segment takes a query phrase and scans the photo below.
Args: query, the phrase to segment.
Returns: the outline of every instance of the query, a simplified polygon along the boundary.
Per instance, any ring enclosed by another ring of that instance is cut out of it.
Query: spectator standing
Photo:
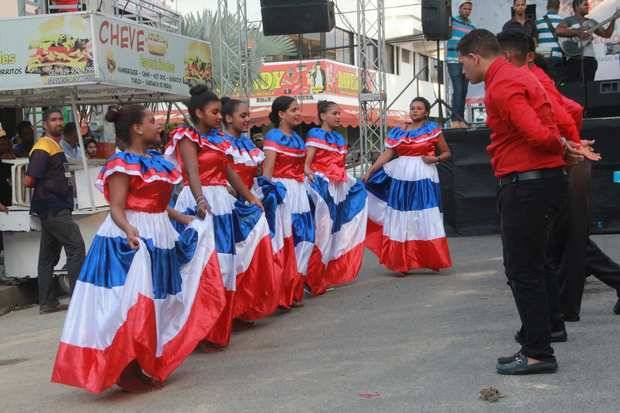
[[[96,140],[91,138],[85,142],[85,148],[86,154],[88,159],[93,159],[97,158],[97,153],[98,151],[97,144]]]
[[[16,157],[28,157],[30,152],[34,145],[34,141],[35,131],[30,121],[21,121],[17,126],[17,134],[15,143],[13,146],[13,152]]]
[[[60,109],[48,109],[43,115],[43,125],[46,133],[35,145],[32,150],[25,181],[26,186],[34,188],[31,204],[31,214],[40,216],[41,224],[41,236],[38,267],[39,298],[40,314],[50,313],[65,310],[67,306],[59,304],[53,278],[53,270],[59,259],[62,247],[64,247],[67,259],[67,268],[72,289],[79,274],[85,255],[85,247],[79,228],[72,218],[73,201],[73,189],[66,173],[67,160],[60,144],[63,130],[63,118]]]
[[[0,162],[0,204],[6,205],[10,205],[12,200],[11,179],[11,165]],[[14,159],[15,157],[11,149],[11,143],[0,123],[0,160],[7,159]]]
[[[463,73],[463,68],[458,59],[457,46],[461,38],[476,28],[469,19],[473,9],[473,1],[460,1],[459,6],[459,15],[456,17],[452,16],[452,38],[448,40],[446,60],[453,91],[452,96],[452,108],[451,123],[452,127],[463,128],[467,126],[464,120],[465,104],[468,88],[468,82]]]
[[[60,144],[64,152],[66,157],[69,162],[78,162],[82,160],[82,156],[80,150],[78,140],[77,128],[75,122],[68,122],[64,127],[63,133],[63,137],[60,142]]]
[[[560,0],[548,0],[547,5],[547,13],[541,18],[536,21],[536,27],[538,35],[538,45],[536,51],[538,54],[542,55],[553,80],[558,84],[566,80],[562,51],[559,44],[556,29],[563,19],[559,14]]]
[[[531,38],[536,38],[537,36],[536,23],[526,16],[527,2],[526,0],[513,0],[513,6],[514,16],[504,24],[502,31],[521,31]]]

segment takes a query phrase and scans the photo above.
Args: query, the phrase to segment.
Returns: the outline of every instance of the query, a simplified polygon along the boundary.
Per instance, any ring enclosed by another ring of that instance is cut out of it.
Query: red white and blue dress
[[[269,151],[277,153],[273,174],[272,181],[283,185],[286,191],[282,204],[278,208],[277,227],[281,228],[276,235],[283,250],[283,257],[287,260],[284,264],[284,271],[288,271],[284,288],[285,301],[284,306],[289,307],[295,302],[303,301],[304,285],[315,238],[313,217],[310,208],[309,198],[304,183],[305,143],[298,134],[286,135],[279,129],[272,129],[266,134],[263,148],[265,152]],[[290,262],[294,259],[295,266]]]
[[[181,155],[177,149],[178,143],[185,138],[198,145],[198,167],[203,194],[211,210],[207,217],[213,222],[216,249],[227,297],[227,307],[221,319],[206,340],[219,346],[227,346],[230,340],[233,319],[238,318],[246,320],[255,320],[271,314],[277,307],[273,268],[263,264],[271,261],[273,256],[269,228],[262,210],[256,206],[237,199],[229,193],[226,169],[230,161],[231,143],[220,130],[213,130],[204,135],[191,127],[180,127],[171,133],[171,140],[165,152],[166,156],[177,161],[182,168],[184,186],[177,199],[175,209],[184,213],[193,214],[196,210],[196,202],[190,189],[187,173],[183,167]]]
[[[232,165],[234,169],[243,181],[247,188],[252,189],[255,183],[255,178],[258,176],[259,168],[265,159],[264,152],[256,146],[252,140],[246,134],[239,137],[235,137],[227,134],[226,137],[231,143],[231,147],[229,153],[233,161]]]
[[[424,163],[422,156],[429,155],[434,156],[436,142],[440,138],[442,131],[439,125],[429,121],[416,130],[391,129],[386,140],[386,147],[393,149],[397,156],[370,177],[366,185],[368,192],[368,223],[366,244],[384,266],[395,272],[407,272],[413,269],[426,268],[434,270],[448,268],[452,265],[440,207],[440,190],[437,166]]]
[[[367,194],[363,183],[347,174],[345,165],[348,148],[343,136],[337,132],[314,128],[309,131],[306,138],[305,146],[317,148],[311,166],[314,176],[312,181],[307,180],[306,184],[314,214],[315,232],[314,250],[310,262],[306,283],[314,295],[325,293],[328,288],[352,282],[358,276],[362,263],[367,220]]]
[[[125,152],[118,152],[109,159],[98,176],[97,185],[109,201],[108,178],[117,173],[130,175],[130,185],[126,203],[126,218],[140,233],[140,246],[137,251],[130,248],[125,234],[108,215],[94,238],[73,293],[52,375],[52,381],[79,387],[98,393],[114,385],[127,365],[136,359],[145,373],[161,381],[170,375],[196,347],[215,325],[225,307],[225,295],[216,254],[212,223],[196,220],[180,234],[175,230],[166,212],[174,185],[181,181],[181,173],[175,166],[153,151],[147,157]]]
[[[292,303],[286,288],[293,280],[297,279],[296,263],[294,259],[289,259],[285,256],[284,241],[284,231],[281,221],[283,204],[286,193],[286,189],[281,183],[277,183],[259,175],[259,170],[265,158],[264,152],[255,145],[250,138],[245,135],[238,137],[227,135],[232,144],[230,154],[233,160],[233,168],[241,178],[246,186],[250,189],[260,198],[263,203],[265,215],[269,226],[272,243],[273,257],[271,263],[267,262],[262,265],[274,265],[274,286],[277,297],[277,305],[288,308]]]

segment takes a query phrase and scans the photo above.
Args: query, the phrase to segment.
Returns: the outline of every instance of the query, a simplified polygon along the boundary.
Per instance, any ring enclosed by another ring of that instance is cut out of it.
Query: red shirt
[[[491,162],[496,176],[501,177],[513,173],[561,167],[565,165],[563,157],[564,149],[549,100],[543,88],[527,68],[519,68],[511,64],[503,58],[497,58],[490,66],[485,76],[487,123],[491,130],[491,142],[487,149],[492,159]]]
[[[538,80],[544,89],[548,96],[553,109],[553,112],[557,122],[557,125],[562,135],[566,138],[576,143],[580,143],[580,133],[578,128],[577,128],[575,120],[567,110],[565,103],[564,98],[558,90],[554,82],[542,69],[535,65],[532,65],[529,69]]]

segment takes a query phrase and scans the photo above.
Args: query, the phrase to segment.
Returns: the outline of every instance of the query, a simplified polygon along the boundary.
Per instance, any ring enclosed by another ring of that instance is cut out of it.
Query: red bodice
[[[141,177],[131,176],[130,181],[129,189],[125,206],[126,209],[136,211],[152,213],[161,213],[167,210],[173,189],[173,185],[168,182],[162,181],[156,181],[148,183],[144,181]],[[108,192],[108,188],[106,185],[106,199],[109,199]]]
[[[394,150],[398,156],[434,156],[436,152],[435,151],[435,147],[436,139],[418,143],[413,142],[411,143],[402,143],[397,146]]]
[[[312,170],[323,174],[331,180],[340,182],[346,180],[346,170],[345,168],[346,154],[328,150],[317,148],[311,167]]]
[[[277,153],[273,174],[273,178],[284,178],[293,179],[303,183],[304,180],[304,169],[305,157],[296,157],[288,156],[282,153]]]
[[[251,166],[243,164],[233,164],[233,168],[241,178],[243,182],[247,187],[251,189],[254,183],[254,179],[258,174],[258,166]]]
[[[227,178],[226,171],[229,160],[226,154],[217,150],[207,147],[198,147],[198,166],[201,185],[206,186],[223,186],[227,185]],[[189,178],[183,164],[182,158],[179,151],[176,152],[178,162],[183,172],[183,184],[187,186],[189,183]]]

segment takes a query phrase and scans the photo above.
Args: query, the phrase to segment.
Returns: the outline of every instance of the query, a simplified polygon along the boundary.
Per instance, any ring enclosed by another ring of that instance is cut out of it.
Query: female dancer
[[[261,265],[272,260],[272,250],[268,225],[263,215],[262,203],[246,186],[229,164],[228,155],[231,149],[231,143],[219,129],[222,120],[220,99],[204,86],[196,86],[191,89],[191,98],[188,104],[189,112],[198,129],[184,126],[173,131],[169,145],[165,152],[166,156],[177,161],[182,167],[185,186],[180,193],[175,206],[176,210],[190,213],[194,211],[202,220],[206,217],[213,222],[218,258],[227,295],[227,306],[217,325],[205,340],[211,347],[220,348],[228,345],[234,318],[252,320],[256,314],[263,316],[269,309],[273,293],[273,267]],[[227,191],[228,183],[243,200],[238,200]]]
[[[126,150],[111,157],[100,172],[97,182],[110,204],[111,212],[102,225],[94,239],[73,293],[53,371],[52,381],[75,386],[98,393],[116,384],[129,391],[145,391],[157,386],[190,354],[215,324],[225,306],[225,296],[218,265],[211,223],[197,221],[168,207],[173,186],[181,181],[181,175],[174,165],[155,152],[146,150],[158,138],[153,115],[137,104],[119,108],[111,108],[105,118],[115,124],[117,138]],[[169,217],[189,227],[179,235],[172,226]]]
[[[265,156],[263,151],[257,147],[246,134],[249,128],[249,108],[247,104],[235,99],[222,98],[222,113],[225,132],[232,144],[233,167],[247,186],[260,196],[264,206],[265,214],[270,230],[274,255],[273,259],[277,305],[287,308],[291,306],[290,294],[285,287],[291,285],[297,278],[296,262],[292,258],[287,260],[284,245],[284,230],[281,220],[283,203],[287,190],[281,182],[274,182],[259,175]],[[294,257],[294,249],[291,247],[290,256]]]
[[[323,294],[327,288],[351,282],[356,278],[361,268],[367,219],[367,195],[364,185],[346,173],[345,162],[348,149],[344,137],[334,130],[340,126],[340,108],[335,102],[319,101],[318,112],[321,128],[314,128],[309,131],[306,138],[306,150],[305,173],[308,178],[308,192],[314,205],[315,235],[315,246],[310,262],[306,283],[314,295]]]
[[[273,101],[270,119],[276,128],[271,130],[266,134],[264,143],[265,159],[263,166],[263,175],[270,180],[283,184],[286,189],[286,194],[281,211],[280,217],[282,221],[283,235],[284,257],[288,259],[284,269],[293,268],[290,262],[294,257],[296,264],[296,270],[293,276],[284,280],[289,282],[284,286],[285,294],[285,302],[281,305],[288,308],[300,306],[303,299],[304,285],[314,241],[314,225],[307,194],[304,183],[304,169],[305,147],[304,141],[294,130],[301,122],[299,103],[293,98],[288,96],[280,96]]]
[[[410,102],[411,127],[406,130],[395,128],[389,132],[386,142],[386,150],[377,160],[364,177],[369,194],[368,203],[368,225],[366,243],[370,250],[377,255],[381,263],[391,270],[405,274],[412,269],[425,268],[436,270],[451,267],[451,261],[441,213],[439,208],[440,200],[439,178],[436,165],[450,158],[451,154],[438,124],[428,120],[430,105],[426,99],[419,97]]]

